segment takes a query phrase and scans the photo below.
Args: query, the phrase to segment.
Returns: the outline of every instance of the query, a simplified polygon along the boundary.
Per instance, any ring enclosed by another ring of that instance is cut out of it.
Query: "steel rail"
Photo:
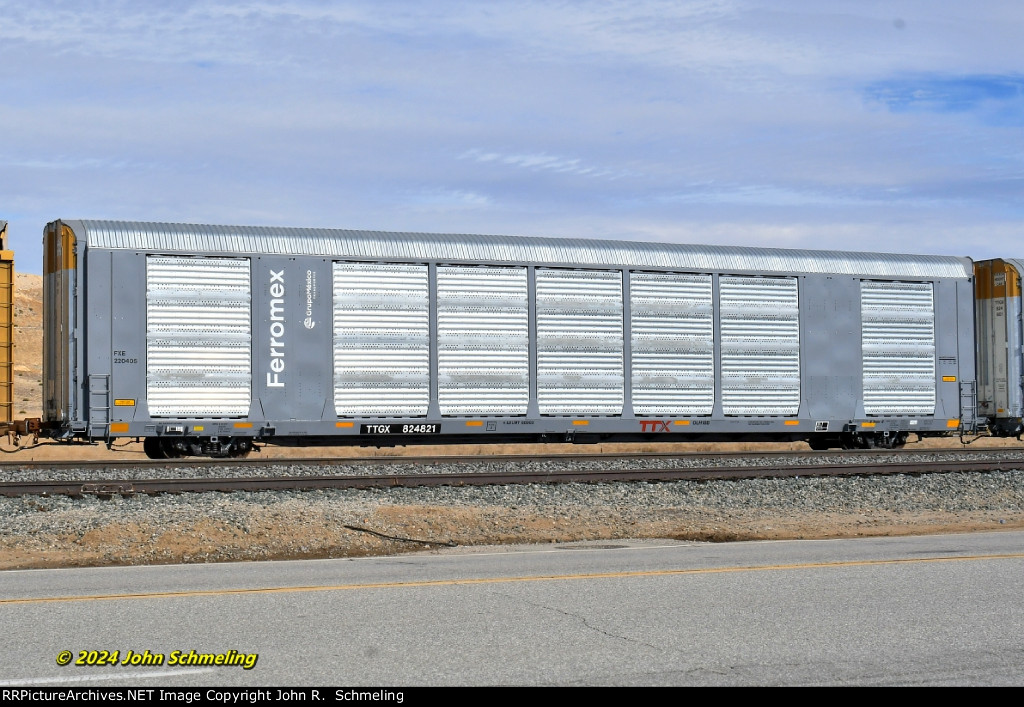
[[[902,456],[966,454],[1010,455],[1019,454],[1024,460],[1024,447],[975,448],[963,447],[888,450],[884,449],[815,451],[807,450],[709,452],[705,451],[570,453],[544,454],[473,454],[330,457],[213,458],[189,457],[165,460],[154,460],[142,457],[131,459],[120,458],[77,460],[58,460],[5,458],[0,460],[0,470],[11,469],[39,470],[52,469],[106,469],[144,468],[149,469],[172,468],[176,469],[217,467],[236,468],[294,465],[323,466],[362,464],[376,466],[404,464],[424,466],[446,463],[478,464],[527,461],[534,462],[684,459],[712,460],[733,459],[755,459],[778,460],[783,464],[787,458],[813,456],[828,465],[828,460],[871,455],[884,455],[893,459]],[[72,456],[76,445],[63,445]]]

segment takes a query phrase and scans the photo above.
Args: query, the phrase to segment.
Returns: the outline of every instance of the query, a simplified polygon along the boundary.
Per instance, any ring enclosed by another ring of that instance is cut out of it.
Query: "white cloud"
[[[504,154],[493,151],[489,152],[473,148],[459,155],[458,159],[472,160],[481,163],[494,163],[534,171],[545,171],[558,174],[567,174],[590,177],[601,177],[611,179],[617,179],[629,176],[640,176],[635,173],[624,170],[617,171],[585,164],[581,158],[570,158],[543,153],[523,154]]]

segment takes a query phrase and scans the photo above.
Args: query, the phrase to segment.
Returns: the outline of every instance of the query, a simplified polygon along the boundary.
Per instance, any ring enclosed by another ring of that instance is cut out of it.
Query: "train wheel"
[[[147,457],[151,459],[166,459],[167,456],[159,438],[153,437],[146,437],[144,440],[144,451]]]
[[[253,449],[253,445],[251,440],[246,438],[237,438],[232,441],[228,449],[228,456],[232,458],[244,458],[248,456]]]
[[[187,453],[176,446],[182,443],[169,440],[164,440],[161,446],[164,457],[163,458],[171,459],[184,457]]]
[[[909,432],[897,432],[889,435],[886,439],[886,448],[893,449],[898,449],[903,447],[906,443],[909,436]]]
[[[850,450],[855,449],[867,449],[873,446],[868,439],[869,436],[861,433],[844,433],[841,438],[841,443],[842,449]]]

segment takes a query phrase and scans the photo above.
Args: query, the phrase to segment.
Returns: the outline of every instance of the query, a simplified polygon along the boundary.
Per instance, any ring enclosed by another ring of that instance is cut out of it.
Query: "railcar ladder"
[[[89,436],[107,436],[107,426],[110,421],[110,409],[109,388],[110,376],[105,374],[94,374],[88,376],[89,409]]]
[[[977,385],[976,381],[960,381],[960,416],[959,433],[961,436],[966,435],[974,435],[978,434],[977,402]]]

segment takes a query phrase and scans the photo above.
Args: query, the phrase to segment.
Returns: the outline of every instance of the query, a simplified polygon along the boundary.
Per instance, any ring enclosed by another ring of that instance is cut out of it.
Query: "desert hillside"
[[[41,417],[42,343],[42,275],[15,273],[13,323],[13,371],[14,375],[13,398],[13,413],[16,418]]]

